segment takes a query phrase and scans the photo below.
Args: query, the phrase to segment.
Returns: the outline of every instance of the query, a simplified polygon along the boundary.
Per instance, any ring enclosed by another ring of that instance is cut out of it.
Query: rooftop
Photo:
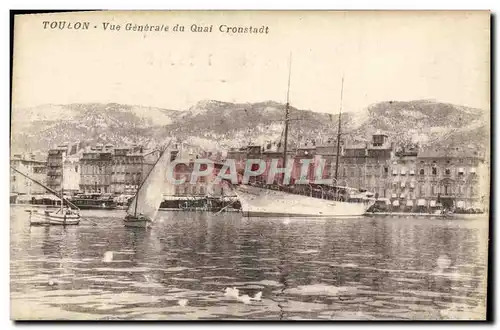
[[[417,157],[422,158],[482,158],[482,156],[478,150],[471,148],[460,148],[457,147],[453,148],[429,148],[424,150],[420,150]]]

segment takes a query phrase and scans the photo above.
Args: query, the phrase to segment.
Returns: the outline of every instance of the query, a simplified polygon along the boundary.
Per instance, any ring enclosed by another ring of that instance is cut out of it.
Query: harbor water
[[[160,211],[155,225],[151,229],[125,228],[122,223],[125,210],[102,211],[94,210],[81,211],[82,221],[79,226],[57,227],[29,227],[27,207],[11,206],[11,315],[15,319],[181,320],[187,319],[338,320],[417,320],[484,319],[486,307],[488,220],[484,217],[465,219],[418,218],[410,216],[388,217],[365,217],[350,219],[246,218],[237,212],[219,214],[196,212]]]

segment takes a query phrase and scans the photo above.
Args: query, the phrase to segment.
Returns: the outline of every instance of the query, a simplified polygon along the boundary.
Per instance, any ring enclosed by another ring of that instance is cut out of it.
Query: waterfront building
[[[111,167],[111,183],[110,192],[117,194],[122,194],[131,195],[135,194],[139,186],[142,182],[154,163],[154,161],[146,158],[143,147],[133,147],[131,148],[115,148],[113,151],[113,157]]]
[[[489,176],[489,171],[485,170],[485,157],[476,150],[471,148],[449,148],[447,149],[430,149],[422,150],[418,155],[416,159],[417,180],[418,184],[416,191],[416,197],[420,200],[419,204],[432,206],[437,203],[441,203],[446,208],[456,208],[460,209],[477,208],[482,208],[488,203],[489,189],[483,189],[480,182]]]
[[[73,153],[64,157],[63,175],[64,175],[63,179],[64,189],[65,194],[75,194],[79,192],[80,188],[80,178],[81,180],[80,171],[81,173],[80,164],[80,153]]]
[[[347,186],[360,189],[366,189],[375,193],[382,197],[388,197],[390,193],[389,170],[393,156],[393,144],[389,143],[387,135],[383,134],[375,134],[370,143],[346,146],[344,141],[341,140],[337,178],[337,184],[341,186]],[[287,152],[287,162],[293,162],[291,183],[300,178],[302,167],[300,162],[307,159],[310,163],[306,177],[310,182],[314,182],[319,165],[323,166],[322,171],[323,178],[334,178],[337,155],[337,140],[331,139],[323,144],[310,143],[302,145]],[[266,163],[266,169],[262,175],[265,179],[269,170],[271,159],[278,159],[278,167],[282,164],[283,151],[279,149],[264,150],[259,146],[252,145],[244,148],[229,150],[227,158],[235,160],[238,171],[244,170],[246,159],[263,159]]]
[[[115,148],[114,150],[112,166],[111,177],[111,185],[110,189],[116,194],[123,194],[130,193],[130,183],[126,181],[126,175],[131,172],[128,168],[128,160],[127,155],[131,149],[127,148]],[[137,187],[137,183],[133,183],[134,192]]]
[[[80,186],[80,192],[85,193],[111,193],[111,183],[113,155],[112,146],[108,145],[104,146],[99,144],[94,147],[91,147],[83,153],[80,161],[81,165]]]
[[[390,173],[392,159],[394,158],[394,144],[390,143],[387,135],[383,134],[375,134],[369,143],[354,145],[346,145],[342,152],[339,163],[338,182],[339,186],[347,186],[359,189],[364,189],[374,193],[378,198],[389,198],[391,195],[391,185],[389,173]]]
[[[68,154],[68,145],[60,145],[56,148],[48,150],[47,161],[47,186],[52,189],[58,191],[61,189],[63,162],[64,157]]]
[[[43,184],[46,184],[47,163],[45,161],[37,160],[34,154],[25,155],[21,154],[14,154],[10,161],[10,165],[14,168],[27,175],[31,178]],[[11,194],[28,195],[46,194],[46,189],[15,171],[11,170],[10,185],[10,190]]]
[[[425,206],[421,200],[421,193],[422,185],[421,181],[422,177],[418,176],[417,163],[418,150],[415,148],[407,149],[403,148],[395,153],[395,156],[392,160],[391,169],[390,167],[391,194],[390,199],[394,210],[411,210],[418,206]]]
[[[80,192],[85,193],[103,193],[119,195],[131,195],[135,194],[139,186],[151,169],[154,163],[159,156],[158,150],[146,151],[142,146],[120,147],[115,147],[111,144],[98,144],[84,152],[81,158]]]
[[[174,190],[174,196],[179,197],[193,198],[210,197],[218,198],[219,197],[233,195],[229,186],[223,182],[219,183],[215,183],[216,171],[212,171],[211,175],[198,177],[195,182],[191,183],[192,172],[195,166],[200,166],[200,170],[206,170],[206,164],[196,159],[188,159],[186,160],[178,159],[178,163],[174,168],[174,178],[177,180],[185,180],[182,184],[175,185]]]

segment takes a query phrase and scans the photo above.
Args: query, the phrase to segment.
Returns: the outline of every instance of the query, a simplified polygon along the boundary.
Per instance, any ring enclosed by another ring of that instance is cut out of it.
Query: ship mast
[[[61,213],[63,212],[64,188],[64,171],[65,155],[65,151],[62,151],[61,158],[62,162],[61,171],[61,208]]]
[[[285,116],[284,125],[285,123],[284,132],[284,139],[283,160],[283,167],[286,172],[287,164],[287,151],[288,137],[289,115],[289,94],[290,90],[291,72],[291,68],[292,58],[290,53],[289,64],[289,73],[288,82],[287,93],[285,109]]]
[[[343,92],[344,80],[344,76],[342,76],[341,90],[340,105],[338,123],[337,144],[336,158],[335,171],[335,185],[339,186],[337,182],[338,176],[339,159],[340,149],[341,127],[342,104],[343,100]]]

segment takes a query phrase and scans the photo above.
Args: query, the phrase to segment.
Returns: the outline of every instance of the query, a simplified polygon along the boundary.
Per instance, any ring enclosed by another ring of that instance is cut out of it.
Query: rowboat
[[[30,225],[64,225],[78,225],[80,221],[80,216],[78,212],[70,208],[63,208],[56,211],[48,210],[30,210]]]

